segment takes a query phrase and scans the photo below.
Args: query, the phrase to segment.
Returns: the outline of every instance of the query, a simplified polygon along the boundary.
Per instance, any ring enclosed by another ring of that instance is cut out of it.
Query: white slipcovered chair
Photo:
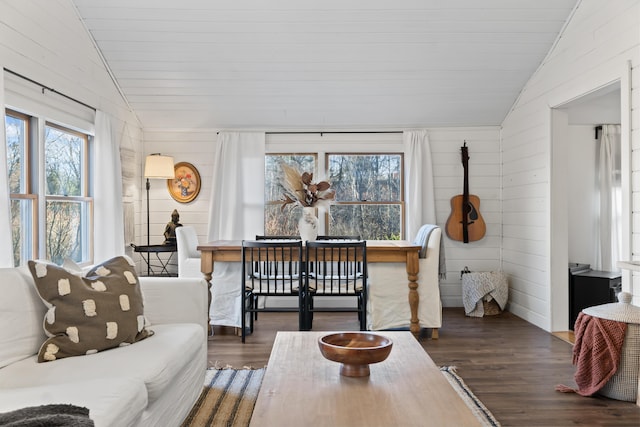
[[[368,329],[377,330],[409,328],[411,316],[408,300],[408,281],[405,263],[375,263],[369,262],[369,293],[368,316]],[[423,247],[420,253],[419,266],[418,288],[419,302],[418,315],[420,327],[433,329],[432,336],[436,339],[438,334],[437,330],[442,324],[442,307],[439,286],[439,274],[444,274],[444,252],[441,259],[441,251],[442,229],[437,226],[428,224],[422,226],[413,242]]]
[[[200,253],[197,249],[198,243],[198,238],[194,227],[190,226],[182,226],[176,228],[176,237],[178,256],[178,277],[196,277],[200,278],[204,276],[201,272],[201,257]]]
[[[236,262],[216,262],[212,277],[211,300],[209,316],[211,325],[241,327],[241,299],[240,284],[242,277],[242,263]],[[189,226],[176,227],[176,237],[178,253],[178,277],[203,277],[201,270],[201,253],[197,250],[198,240],[194,227]]]

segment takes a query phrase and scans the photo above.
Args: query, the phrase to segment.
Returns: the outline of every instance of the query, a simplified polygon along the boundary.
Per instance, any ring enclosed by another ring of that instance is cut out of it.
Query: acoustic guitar
[[[451,213],[446,224],[446,234],[450,239],[466,243],[479,240],[484,237],[486,230],[486,225],[479,211],[480,199],[475,195],[469,194],[468,173],[468,162],[469,160],[468,149],[465,141],[461,149],[462,162],[464,170],[463,194],[452,197],[451,202]]]

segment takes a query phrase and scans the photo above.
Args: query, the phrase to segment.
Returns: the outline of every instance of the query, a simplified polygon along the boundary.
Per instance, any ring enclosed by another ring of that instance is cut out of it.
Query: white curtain
[[[208,241],[223,239],[254,239],[255,235],[264,233],[264,180],[265,132],[219,132],[213,165],[212,184],[209,213],[208,234]],[[210,316],[210,324],[241,327],[241,263],[233,262],[216,262],[212,278]]]
[[[598,231],[599,245],[598,243],[595,270],[617,271],[616,263],[620,259],[621,247],[621,210],[622,206],[621,195],[621,179],[620,148],[621,144],[620,125],[602,125],[598,163],[599,207]]]
[[[0,246],[0,267],[13,267],[14,262],[13,257],[10,212],[9,186],[8,182],[6,132],[5,126],[4,109],[5,104],[4,99],[4,73],[0,73],[0,104],[2,111],[2,120],[0,126],[0,137],[2,141],[0,145],[0,174],[3,178],[0,185],[0,229],[5,231],[1,233]]]
[[[265,132],[219,132],[213,167],[212,184],[209,213],[208,240],[254,238],[256,234],[263,234],[264,210],[264,176]]]
[[[120,142],[115,138],[110,118],[107,114],[98,110],[95,117],[95,134],[94,147],[95,151],[94,174],[94,262],[98,263],[117,255],[125,254],[122,185],[122,172],[120,156]]]
[[[406,209],[407,239],[412,240],[423,224],[436,224],[435,197],[432,160],[428,135],[426,130],[403,131],[403,136],[405,155],[405,179],[406,191],[405,195]]]

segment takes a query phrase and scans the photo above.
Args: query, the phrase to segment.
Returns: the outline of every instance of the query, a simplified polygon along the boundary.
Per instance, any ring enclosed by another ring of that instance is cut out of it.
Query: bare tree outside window
[[[326,154],[328,171],[324,175],[336,191],[336,203],[330,207],[327,234],[338,235],[360,235],[363,239],[394,240],[403,238],[403,214],[404,216],[402,154],[395,153],[383,154]],[[316,154],[268,154],[265,159],[265,235],[298,235],[297,225],[301,212],[300,206],[281,210],[282,204],[278,202],[282,198],[283,190],[279,183],[281,171],[279,165],[283,162],[294,167],[300,172],[313,172],[316,177]]]
[[[59,264],[67,257],[79,262],[86,260],[87,256],[86,240],[88,235],[86,208],[87,201],[83,199],[85,191],[84,186],[84,161],[87,142],[87,136],[52,126],[45,126],[45,181],[47,198],[46,207],[46,241],[47,259]]]
[[[14,265],[24,265],[27,260],[42,256],[37,248],[45,246],[45,258],[60,265],[66,257],[78,262],[91,261],[91,217],[93,201],[89,193],[88,155],[89,145],[88,135],[51,123],[45,123],[43,139],[29,130],[31,126],[37,127],[41,118],[7,109],[5,113],[7,164],[7,177],[10,194],[11,225]],[[44,212],[39,212],[38,196],[44,197]],[[44,229],[39,229],[39,215],[44,215]],[[36,185],[44,175],[44,188]],[[38,157],[44,157],[42,169]]]
[[[28,184],[28,158],[27,154],[28,140],[28,117],[16,114],[16,115],[5,115],[8,181],[10,197],[11,231],[14,265],[20,265],[30,258],[34,258],[33,238],[32,240],[33,205],[34,197],[28,194],[30,190]]]
[[[338,203],[331,207],[330,224],[331,234],[359,235],[366,239],[377,240],[396,240],[402,238],[403,196],[402,177],[402,154],[328,154],[329,180],[336,191]]]
[[[288,206],[282,210],[283,206],[279,201],[283,198],[284,191],[281,183],[282,171],[279,164],[284,163],[295,168],[300,172],[312,172],[316,175],[316,155],[312,154],[283,154],[279,155],[266,155],[265,161],[265,235],[283,235],[292,236],[298,234],[298,220],[301,214],[301,208],[298,206]]]

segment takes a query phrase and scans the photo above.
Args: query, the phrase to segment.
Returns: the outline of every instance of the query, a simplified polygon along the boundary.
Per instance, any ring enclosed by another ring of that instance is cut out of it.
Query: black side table
[[[168,266],[177,266],[177,264],[171,262],[175,253],[177,252],[177,244],[141,245],[130,244],[134,249],[134,251],[140,253],[147,266],[147,276],[164,276],[166,277],[177,276],[177,274],[173,274],[168,271]],[[164,259],[159,255],[162,253],[169,253],[168,258]],[[152,253],[156,257],[152,259]]]

